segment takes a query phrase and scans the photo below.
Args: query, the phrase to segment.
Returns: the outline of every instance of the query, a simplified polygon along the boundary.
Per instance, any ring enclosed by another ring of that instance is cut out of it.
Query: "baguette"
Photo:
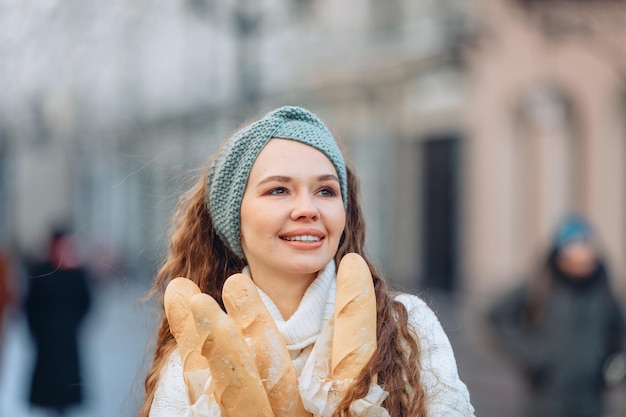
[[[244,274],[236,274],[229,277],[224,284],[222,296],[228,315],[233,318],[241,330],[245,339],[256,354],[256,363],[260,377],[268,396],[275,417],[309,417],[313,416],[304,407],[298,391],[298,377],[285,343],[274,321],[265,306],[252,279]]]
[[[237,324],[224,312],[213,298],[207,294],[201,293],[193,296],[190,302],[196,325],[200,336],[203,356],[207,359],[212,380],[206,391],[207,395],[212,394],[222,410],[225,417],[273,417],[272,410],[266,393],[261,381],[253,358]]]
[[[339,265],[337,275],[337,293],[335,302],[334,323],[331,363],[331,375],[339,390],[339,398],[343,398],[347,388],[346,383],[357,378],[377,349],[376,328],[376,301],[372,277],[368,266],[362,257],[354,253],[344,255]]]
[[[208,362],[202,355],[199,335],[197,331],[193,315],[191,311],[190,302],[191,297],[201,292],[198,286],[192,281],[186,278],[181,277],[173,279],[168,285],[164,295],[164,307],[170,330],[176,341],[182,361],[184,377],[190,402],[194,404],[203,390],[203,385],[189,379],[188,376],[195,371],[208,368]]]

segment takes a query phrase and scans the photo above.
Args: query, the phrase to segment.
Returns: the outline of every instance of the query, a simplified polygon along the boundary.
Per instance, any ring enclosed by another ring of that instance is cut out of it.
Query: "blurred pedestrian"
[[[0,246],[0,360],[2,357],[4,342],[4,322],[6,313],[12,305],[15,297],[13,288],[12,269],[13,271],[11,257],[9,251]],[[2,368],[3,363],[0,363],[0,371]]]
[[[490,312],[491,323],[499,339],[522,367],[531,397],[527,403],[529,416],[554,417],[603,417],[603,396],[608,377],[607,366],[612,359],[623,357],[626,347],[626,325],[621,307],[611,288],[610,277],[596,237],[587,221],[579,216],[569,216],[558,227],[551,247],[536,276],[498,301]],[[609,379],[616,378],[613,371]]]
[[[46,410],[50,415],[63,416],[69,407],[83,403],[83,387],[79,340],[79,331],[91,305],[91,297],[87,270],[80,262],[76,245],[71,235],[63,231],[58,231],[53,233],[49,243],[46,259],[29,264],[29,281],[24,305],[28,325],[35,349],[35,359],[30,388],[29,404]]]

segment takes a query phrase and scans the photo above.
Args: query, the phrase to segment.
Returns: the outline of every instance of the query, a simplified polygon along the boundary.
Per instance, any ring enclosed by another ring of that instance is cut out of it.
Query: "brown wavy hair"
[[[377,350],[337,408],[333,417],[350,417],[349,407],[352,402],[366,396],[375,376],[378,382],[389,394],[383,405],[392,417],[425,417],[427,413],[426,400],[420,377],[420,347],[417,338],[408,324],[408,315],[404,306],[394,299],[385,281],[364,254],[365,224],[360,205],[358,180],[349,166],[347,170],[348,190],[348,209],[345,228],[335,258],[337,266],[344,255],[352,252],[360,254],[366,261],[371,271],[375,289],[377,309]],[[157,297],[162,308],[165,288],[173,278],[183,276],[195,282],[202,290],[216,299],[224,309],[221,293],[226,278],[242,270],[246,264],[231,252],[221,241],[215,232],[205,201],[205,186],[207,169],[199,182],[182,197],[175,215],[168,255],[157,274],[150,292],[151,296]],[[156,344],[152,365],[145,380],[145,400],[137,416],[148,417],[161,371],[176,344],[162,310],[161,323],[156,336]]]

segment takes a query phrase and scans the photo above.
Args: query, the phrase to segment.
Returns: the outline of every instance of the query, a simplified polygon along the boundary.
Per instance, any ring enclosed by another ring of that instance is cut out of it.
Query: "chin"
[[[317,259],[305,259],[301,260],[295,259],[287,266],[295,272],[311,274],[313,273],[317,273],[325,267],[329,263],[332,258],[321,258]]]

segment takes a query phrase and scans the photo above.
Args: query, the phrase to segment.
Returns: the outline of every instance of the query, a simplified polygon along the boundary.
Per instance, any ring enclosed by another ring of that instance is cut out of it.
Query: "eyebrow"
[[[273,175],[264,178],[260,181],[259,181],[257,185],[261,185],[270,182],[275,182],[286,183],[290,182],[292,178],[287,176]],[[317,177],[317,181],[330,181],[328,180],[339,182],[338,176],[331,174],[325,174]]]

